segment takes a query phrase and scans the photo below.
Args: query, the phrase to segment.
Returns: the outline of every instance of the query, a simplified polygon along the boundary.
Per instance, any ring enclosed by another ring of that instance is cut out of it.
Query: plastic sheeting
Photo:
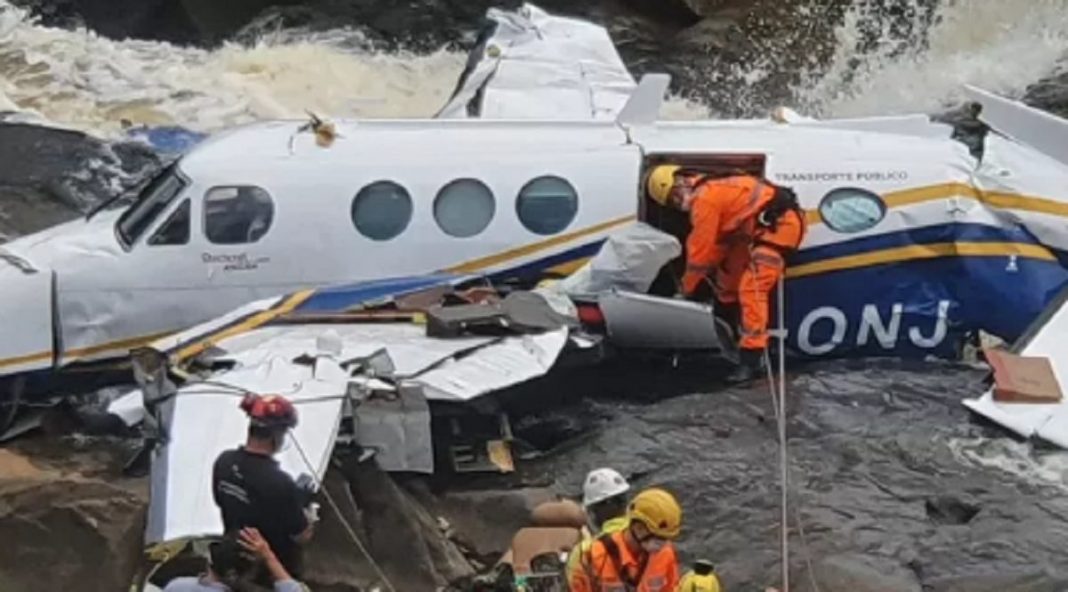
[[[642,293],[647,292],[664,265],[681,254],[681,245],[675,237],[644,223],[636,222],[610,235],[598,253],[586,264],[570,276],[553,285],[552,289],[569,295],[579,295],[601,293],[616,289],[623,291]]]
[[[443,118],[560,119],[614,119],[637,85],[619,56],[609,35],[603,27],[584,21],[553,16],[530,4],[526,4],[516,12],[489,9],[487,16],[494,24],[491,34],[472,50],[468,65],[454,95],[437,116]]]

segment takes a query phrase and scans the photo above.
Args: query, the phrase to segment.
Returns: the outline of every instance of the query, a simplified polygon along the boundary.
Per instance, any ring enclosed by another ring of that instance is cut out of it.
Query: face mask
[[[666,544],[666,540],[654,537],[649,537],[641,542],[641,546],[644,551],[650,554],[654,554],[660,551]]]

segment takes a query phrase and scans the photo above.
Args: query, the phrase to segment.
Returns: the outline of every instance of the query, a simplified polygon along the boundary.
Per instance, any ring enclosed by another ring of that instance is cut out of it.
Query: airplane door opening
[[[721,177],[746,174],[764,177],[767,158],[764,154],[688,154],[650,154],[644,159],[640,179],[638,212],[640,220],[676,237],[682,245],[682,254],[665,266],[650,289],[650,293],[659,296],[671,296],[678,292],[686,261],[686,242],[691,226],[688,214],[667,206],[662,206],[647,197],[646,183],[649,173],[658,166],[665,164],[678,165],[688,170],[692,170],[714,177]]]

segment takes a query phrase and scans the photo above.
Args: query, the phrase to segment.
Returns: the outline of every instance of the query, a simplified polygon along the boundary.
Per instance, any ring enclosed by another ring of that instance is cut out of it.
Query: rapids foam
[[[895,38],[890,20],[878,18],[879,3],[855,2],[843,21],[835,30],[836,50],[829,65],[812,74],[795,94],[808,111],[821,116],[850,117],[911,112],[933,112],[960,98],[959,89],[964,84],[974,84],[996,93],[1018,98],[1029,85],[1061,68],[1068,46],[1068,0],[1029,0],[1025,3],[978,0],[943,0],[937,7],[931,27],[915,27],[907,39]],[[856,50],[864,37],[863,31],[873,26],[878,27],[874,49],[861,53]],[[910,0],[912,15],[923,13],[918,0]]]
[[[120,130],[123,118],[135,124],[185,126],[198,131],[211,131],[260,119],[305,117],[306,109],[335,117],[404,117],[432,115],[448,98],[466,58],[457,52],[441,51],[426,55],[378,53],[368,49],[358,31],[340,30],[293,39],[289,36],[265,37],[251,48],[229,43],[216,50],[178,47],[165,43],[134,40],[114,41],[85,30],[70,31],[36,25],[24,12],[0,1],[0,109],[31,111],[46,119],[108,136]]]

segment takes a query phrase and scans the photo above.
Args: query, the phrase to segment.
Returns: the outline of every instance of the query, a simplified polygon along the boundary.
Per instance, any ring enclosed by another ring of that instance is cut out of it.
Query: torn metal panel
[[[609,342],[616,347],[643,349],[693,349],[723,352],[725,347],[711,306],[677,299],[670,299],[619,291],[614,291],[600,296],[599,304],[607,326]]]
[[[1042,244],[1060,250],[1068,250],[1068,237],[1065,233],[1065,215],[1068,211],[1068,164],[1062,163],[1034,148],[994,134],[988,134],[985,139],[983,160],[976,171],[973,183],[983,192],[980,196],[989,212],[970,212],[969,217],[978,221],[1006,226],[1012,225],[1025,229]],[[958,208],[966,211],[975,208],[978,203],[957,203]]]
[[[1068,399],[1052,404],[1020,403],[999,402],[994,400],[992,388],[978,398],[965,400],[963,404],[973,411],[1025,438],[1037,437],[1063,448],[1068,448]],[[1068,292],[1064,292],[1049,308],[1046,314],[1038,320],[1030,333],[1013,348],[1014,352],[1024,356],[1049,357],[1055,377],[1062,389],[1068,384],[1065,380],[1068,375],[1068,359],[1063,354],[1068,342]]]
[[[613,119],[625,105],[636,84],[619,55],[606,29],[593,23],[551,15],[531,4],[524,4],[519,11],[490,10],[486,13],[494,28],[471,52],[468,64],[453,95],[436,117],[444,118],[559,119]]]
[[[332,355],[343,362],[353,361],[371,356],[381,349],[385,349],[393,365],[393,374],[400,378],[413,376],[459,353],[491,343],[492,337],[466,337],[451,339],[427,339],[423,327],[417,325],[391,323],[387,324],[361,324],[345,325],[323,324],[267,326],[222,339],[214,346],[213,359],[237,362],[237,368],[258,366],[272,360],[276,363],[290,364],[299,357],[320,352],[326,337],[341,347]],[[110,403],[107,412],[120,416],[127,425],[134,425],[144,418],[141,390],[137,390]],[[166,340],[171,345],[186,343]],[[284,394],[287,389],[275,387]]]
[[[508,387],[545,374],[554,365],[568,338],[568,329],[563,328],[543,334],[506,337],[499,341],[476,350],[461,358],[449,361],[412,379],[416,383],[423,385],[428,399],[446,401],[467,401],[488,393]]]
[[[383,470],[413,472],[431,474],[434,470],[433,448],[429,406],[420,386],[412,384],[403,384],[391,395],[380,393],[360,401],[354,411],[355,437],[360,446],[375,452],[375,461]]]
[[[220,514],[214,502],[211,487],[212,464],[220,453],[244,443],[249,420],[238,406],[244,391],[283,393],[298,408],[299,424],[290,434],[290,440],[277,456],[281,468],[296,479],[302,474],[310,474],[321,480],[325,473],[338,431],[348,375],[336,362],[313,366],[292,364],[287,359],[275,356],[215,377],[212,382],[188,385],[164,406],[169,441],[152,453],[151,495],[145,539],[148,544],[182,538],[222,534],[223,527]]]

